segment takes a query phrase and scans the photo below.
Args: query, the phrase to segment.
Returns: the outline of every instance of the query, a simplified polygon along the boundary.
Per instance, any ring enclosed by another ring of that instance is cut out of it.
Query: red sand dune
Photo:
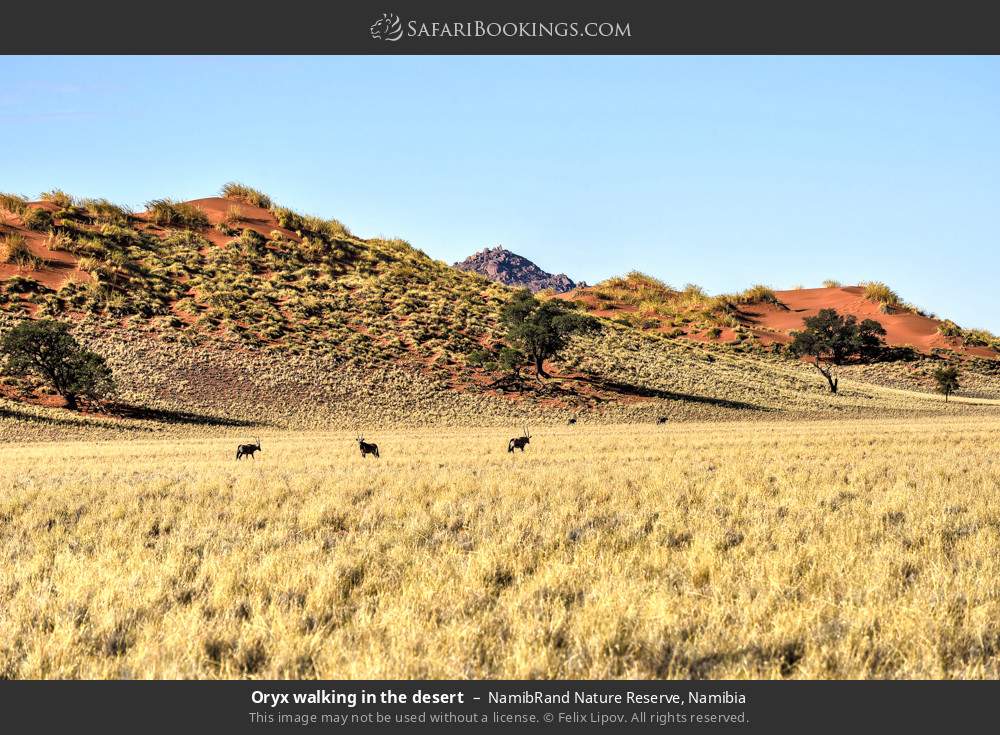
[[[240,210],[240,221],[233,226],[237,229],[252,229],[270,240],[270,233],[276,230],[282,233],[285,239],[296,241],[301,239],[293,231],[279,227],[273,214],[267,209],[220,197],[207,197],[186,202],[200,208],[207,216],[212,227],[198,233],[214,244],[223,245],[233,240],[233,236],[227,236],[214,227],[225,218],[231,208],[236,207]],[[144,212],[139,217],[145,218]]]
[[[791,343],[790,332],[801,329],[805,318],[816,315],[821,309],[832,308],[842,314],[853,314],[859,321],[869,318],[876,320],[886,329],[886,344],[895,347],[909,346],[920,352],[929,353],[934,349],[948,349],[970,356],[998,358],[1000,353],[988,347],[966,346],[961,338],[947,337],[938,332],[940,320],[908,312],[884,313],[879,304],[865,299],[862,286],[848,287],[801,289],[774,292],[782,305],[767,303],[742,306],[739,318],[753,333],[761,344]],[[602,301],[591,288],[585,286],[555,297],[580,302],[592,315],[608,318],[627,312],[637,312],[636,306]],[[702,331],[688,331],[683,337],[700,342],[726,342],[735,339],[734,330],[726,328],[715,338]],[[675,331],[666,324],[659,331]]]
[[[0,212],[0,236],[17,233],[23,236],[29,250],[44,262],[41,268],[23,268],[14,264],[0,263],[0,280],[5,280],[15,276],[30,278],[49,288],[56,290],[70,280],[85,282],[91,280],[89,275],[77,267],[78,258],[71,253],[51,250],[46,247],[47,233],[32,231],[24,228],[18,218]],[[32,207],[53,211],[57,208],[48,202],[34,202]]]
[[[773,341],[788,341],[787,335],[791,330],[802,329],[804,318],[816,315],[821,309],[832,308],[842,314],[853,314],[859,321],[869,318],[879,322],[886,330],[885,341],[891,346],[910,346],[921,352],[928,353],[935,349],[948,349],[985,357],[996,357],[997,353],[990,348],[965,346],[960,338],[946,337],[938,332],[940,320],[909,312],[884,313],[879,304],[864,298],[864,288],[848,287],[801,289],[776,292],[776,296],[785,308],[772,304],[757,304],[744,307],[743,312],[749,326],[762,337],[770,333]]]
[[[47,233],[26,230],[18,218],[0,213],[0,236],[11,233],[19,233],[24,237],[30,251],[43,260],[44,266],[38,269],[0,263],[0,281],[19,275],[32,279],[49,288],[57,290],[70,280],[84,282],[92,280],[88,273],[78,268],[79,257],[68,252],[50,250],[45,246]],[[292,231],[278,226],[276,219],[269,210],[220,197],[212,197],[193,200],[189,202],[205,212],[211,225],[199,233],[214,245],[222,246],[235,239],[220,232],[215,226],[225,218],[232,207],[236,206],[240,209],[241,220],[233,226],[237,229],[252,229],[270,240],[270,234],[276,230],[282,233],[285,239],[298,242],[302,239]],[[150,222],[146,212],[136,213],[132,226],[141,230],[161,235],[169,228],[162,228]],[[31,202],[32,207],[55,212],[58,208],[49,202]]]

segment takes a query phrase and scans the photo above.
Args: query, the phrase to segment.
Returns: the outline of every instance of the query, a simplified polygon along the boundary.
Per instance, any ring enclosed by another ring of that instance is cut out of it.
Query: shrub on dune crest
[[[97,223],[121,226],[127,225],[133,214],[130,210],[125,207],[115,204],[104,198],[99,199],[86,199],[82,201],[81,205],[86,211],[89,216]]]
[[[228,182],[222,188],[221,193],[224,198],[240,201],[250,205],[265,209],[269,209],[273,206],[273,202],[268,195],[258,190],[238,182]]]
[[[968,346],[975,346],[990,347],[1000,351],[1000,338],[987,330],[981,329],[961,329],[961,336],[965,341]]]
[[[334,219],[324,219],[314,216],[305,216],[302,218],[305,229],[330,238],[345,238],[352,237],[352,234],[346,226],[338,220]]]
[[[74,197],[59,189],[54,189],[50,191],[44,192],[39,195],[41,200],[51,203],[62,209],[70,208],[76,206],[76,201]]]
[[[14,215],[21,216],[25,213],[28,207],[28,202],[26,197],[14,194],[6,193],[0,193],[0,209]]]
[[[757,284],[739,294],[737,298],[738,303],[745,304],[751,304],[768,303],[777,305],[781,304],[773,289],[765,285]]]
[[[943,320],[937,327],[937,331],[944,336],[951,337],[961,337],[963,334],[963,330],[954,322],[950,320]]]
[[[303,217],[289,208],[276,206],[271,208],[271,212],[275,217],[280,227],[294,231],[304,230],[305,224]]]
[[[822,282],[822,286],[825,288],[841,288],[843,284],[839,281],[834,279],[827,279]]]
[[[877,281],[868,281],[861,284],[864,289],[864,298],[868,300],[882,305],[883,309],[903,308],[904,305],[898,294],[890,288],[887,284]]]
[[[192,204],[181,202],[176,202],[170,199],[165,198],[150,201],[146,203],[147,210],[152,221],[158,225],[198,229],[208,226],[208,216],[200,209]]]

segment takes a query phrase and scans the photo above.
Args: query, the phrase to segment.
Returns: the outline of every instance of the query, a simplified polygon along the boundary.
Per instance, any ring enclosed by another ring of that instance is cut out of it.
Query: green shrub
[[[34,293],[39,293],[45,290],[43,286],[35,280],[21,276],[15,276],[6,280],[3,285],[5,290],[9,293],[21,294]]]
[[[468,353],[466,360],[467,364],[474,367],[479,367],[483,366],[487,363],[492,361],[493,356],[491,352],[485,349],[475,349]]]
[[[228,182],[222,187],[221,194],[224,198],[241,201],[247,204],[265,209],[270,209],[273,205],[271,198],[262,192],[246,185],[236,182]]]
[[[957,324],[950,320],[945,320],[937,325],[937,331],[944,336],[951,337],[959,337],[963,336],[963,331]]]
[[[987,330],[981,329],[966,329],[962,331],[962,336],[967,345],[972,346],[978,346],[991,347],[995,349],[1000,349],[1000,338]]]
[[[738,303],[745,304],[751,304],[768,303],[778,305],[781,303],[777,297],[773,289],[768,286],[757,284],[739,294],[737,298]]]
[[[64,232],[58,232],[54,230],[50,230],[46,239],[46,248],[52,251],[57,251],[74,252],[74,242],[72,237],[68,234]]]
[[[207,227],[209,223],[207,215],[200,209],[192,204],[184,202],[176,202],[170,199],[165,198],[150,201],[146,203],[147,210],[151,220],[158,225],[196,229]]]
[[[248,228],[243,230],[236,242],[239,243],[240,247],[246,251],[251,253],[260,254],[266,252],[266,240],[264,236],[254,230]]]
[[[244,219],[244,213],[242,208],[238,205],[231,205],[227,210],[222,221],[229,224],[234,225],[243,221]]]
[[[53,223],[52,215],[48,210],[40,208],[28,208],[22,215],[22,219],[25,227],[30,230],[41,231],[50,228]]]
[[[85,199],[81,204],[89,216],[97,223],[108,225],[123,226],[128,224],[133,214],[129,209],[115,204],[106,199]]]
[[[898,294],[891,289],[887,284],[877,281],[870,281],[860,284],[864,289],[864,298],[870,301],[880,304],[888,309],[897,308],[902,308],[904,305]]]
[[[49,202],[61,209],[67,209],[75,207],[77,203],[74,197],[59,189],[55,189],[50,191],[41,193],[39,198],[43,201]]]
[[[24,237],[17,233],[7,235],[0,240],[0,255],[5,263],[16,265],[23,268],[40,268],[43,260],[30,250]]]
[[[287,207],[271,207],[271,212],[275,217],[280,227],[294,231],[299,231],[305,229],[305,222],[303,217]]]
[[[26,211],[28,207],[28,201],[26,197],[14,194],[6,193],[0,193],[0,209],[17,216],[22,216]]]
[[[241,232],[241,229],[235,225],[223,220],[216,225],[216,229],[223,234],[230,237],[237,235]]]

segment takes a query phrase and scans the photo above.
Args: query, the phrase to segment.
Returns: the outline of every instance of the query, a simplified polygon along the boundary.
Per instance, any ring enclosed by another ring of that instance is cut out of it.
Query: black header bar
[[[937,3],[791,0],[616,0],[612,2],[527,2],[519,0],[490,4],[441,0],[387,0],[376,2],[195,2],[179,0],[165,4],[103,5],[96,3],[49,4],[11,3],[5,8],[0,35],[0,52],[8,54],[682,54],[877,54],[1000,53],[997,4],[961,2]]]

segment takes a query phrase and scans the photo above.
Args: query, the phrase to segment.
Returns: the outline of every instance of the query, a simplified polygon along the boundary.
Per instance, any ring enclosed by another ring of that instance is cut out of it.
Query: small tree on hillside
[[[544,367],[544,360],[552,358],[566,347],[571,336],[598,329],[598,322],[593,318],[577,312],[572,304],[556,299],[540,301],[527,290],[521,290],[504,307],[501,313],[501,321],[506,327],[508,341],[519,348],[534,365],[538,378],[547,377]]]
[[[951,365],[938,368],[934,371],[933,376],[937,384],[937,390],[945,396],[946,403],[948,401],[950,394],[960,389],[959,379],[959,371],[957,366]]]
[[[853,315],[842,316],[833,309],[823,309],[815,316],[804,319],[805,330],[792,333],[793,341],[789,348],[794,355],[811,358],[818,371],[826,378],[832,393],[837,393],[839,380],[833,374],[832,367],[843,364],[850,358],[875,359],[885,347],[883,338],[886,333],[881,324],[875,320],[867,319],[859,323]]]
[[[113,390],[112,374],[103,357],[94,352],[83,349],[69,331],[70,325],[52,320],[45,319],[36,321],[28,320],[22,322],[5,334],[0,345],[0,353],[8,358],[4,369],[9,375],[20,376],[33,374],[42,378],[60,395],[65,399],[67,408],[77,409],[79,397],[94,400],[102,398]]]
[[[521,375],[520,372],[525,363],[525,357],[523,353],[516,349],[504,346],[500,351],[497,363],[499,368],[503,371],[508,373],[516,379],[520,379]]]

